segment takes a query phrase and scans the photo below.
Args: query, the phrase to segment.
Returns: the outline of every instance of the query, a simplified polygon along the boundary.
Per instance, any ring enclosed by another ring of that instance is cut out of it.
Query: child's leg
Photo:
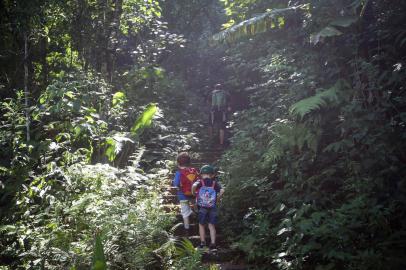
[[[187,229],[191,228],[190,227],[190,225],[189,216],[185,217],[183,217],[184,224],[184,228]]]
[[[189,217],[190,216],[192,212],[190,208],[189,201],[187,200],[181,200],[180,202],[181,210],[181,214],[183,218],[184,223],[184,227],[185,229],[189,229],[190,228],[190,224]]]
[[[211,244],[215,244],[216,242],[216,232],[215,225],[210,223],[208,225],[210,233],[211,243]]]
[[[201,243],[204,244],[205,242],[205,224],[208,222],[206,221],[208,212],[207,209],[203,208],[200,207],[199,210],[198,214],[199,228],[199,232]]]
[[[210,209],[208,215],[209,220],[208,223],[209,230],[210,232],[211,244],[215,245],[216,241],[216,231],[215,224],[217,224],[217,210],[215,207],[214,209]]]
[[[205,243],[205,226],[204,224],[200,224],[199,222],[199,231],[200,239],[201,243]]]

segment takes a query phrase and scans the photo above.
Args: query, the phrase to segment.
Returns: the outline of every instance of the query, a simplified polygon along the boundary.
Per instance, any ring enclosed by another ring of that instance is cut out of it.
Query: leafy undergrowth
[[[3,269],[106,269],[163,269],[161,268],[175,269],[189,259],[188,253],[179,253],[179,242],[169,233],[175,219],[175,213],[168,214],[160,207],[162,196],[161,191],[174,167],[173,160],[178,151],[195,147],[199,142],[194,131],[198,128],[199,122],[190,118],[187,111],[172,113],[171,109],[158,109],[151,127],[143,132],[139,139],[142,143],[129,145],[133,148],[133,153],[128,158],[128,165],[118,168],[108,164],[89,164],[88,159],[78,158],[74,164],[49,162],[44,171],[31,174],[30,178],[25,180],[21,190],[16,193],[16,205],[13,211],[14,215],[3,221],[4,225],[0,227],[0,259]],[[127,145],[123,144],[119,153],[125,152]],[[96,261],[97,257],[105,262]],[[97,256],[98,252],[105,256]],[[175,120],[179,118],[188,120]]]
[[[94,235],[97,231],[101,234],[104,245],[104,250],[110,269],[137,268],[154,263],[154,259],[151,254],[169,236],[164,231],[172,222],[172,216],[163,214],[159,206],[158,194],[154,189],[165,170],[153,175],[147,176],[130,167],[124,170],[120,170],[105,164],[87,165],[78,164],[69,168],[64,172],[54,172],[60,175],[55,179],[38,178],[22,192],[18,201],[19,207],[23,213],[22,218],[17,224],[8,226],[2,229],[8,231],[5,236],[10,242],[8,249],[15,256],[23,257],[23,264],[17,267],[29,269],[37,268],[54,269],[65,269],[70,266],[76,269],[88,269],[91,264],[91,256],[93,249]]]
[[[16,224],[3,226],[1,230],[2,238],[3,258],[10,260],[10,269],[88,269],[92,264],[92,255],[94,251],[95,234],[100,235],[107,263],[108,269],[135,269],[144,268],[159,269],[163,263],[168,265],[176,264],[170,260],[171,256],[177,257],[174,238],[168,233],[174,222],[175,213],[169,214],[164,212],[160,206],[162,195],[160,191],[169,173],[172,162],[168,160],[158,160],[148,173],[135,166],[129,166],[123,169],[115,168],[107,164],[86,165],[81,163],[73,165],[65,170],[58,168],[51,169],[48,174],[37,178],[20,193],[17,203],[21,217]],[[157,157],[157,152],[144,151],[145,157]],[[166,155],[163,150],[160,155]]]
[[[300,15],[280,10],[280,21],[287,24],[269,30],[266,34],[259,34],[227,48],[227,69],[231,75],[226,85],[249,95],[250,107],[235,115],[230,149],[223,156],[221,165],[226,174],[227,191],[223,199],[222,221],[239,248],[246,252],[248,259],[258,267],[291,270],[303,269],[330,270],[352,269],[357,270],[406,269],[406,262],[402,256],[405,252],[406,219],[405,140],[406,135],[404,111],[406,105],[404,68],[405,55],[397,43],[395,21],[404,21],[405,6],[395,8],[383,2],[367,1],[362,10],[368,10],[371,19],[362,16],[361,10],[349,8],[349,3],[363,1],[308,1],[311,8]],[[232,19],[241,20],[241,7],[246,8],[245,16],[255,18],[223,32],[222,37],[238,37],[250,24],[252,33],[258,30],[256,22],[267,23],[248,2],[238,0],[228,5]],[[390,33],[385,41],[379,37],[365,36],[365,31],[370,33],[378,30]],[[266,0],[253,1],[274,12],[279,7]],[[333,25],[341,27],[339,34],[331,32]],[[360,56],[360,48],[365,51]]]

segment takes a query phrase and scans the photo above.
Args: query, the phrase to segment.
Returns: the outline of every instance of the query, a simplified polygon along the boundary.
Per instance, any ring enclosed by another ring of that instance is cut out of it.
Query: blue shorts
[[[198,216],[199,224],[203,225],[207,223],[213,224],[217,224],[217,209],[215,208],[206,208],[200,207],[198,212]]]

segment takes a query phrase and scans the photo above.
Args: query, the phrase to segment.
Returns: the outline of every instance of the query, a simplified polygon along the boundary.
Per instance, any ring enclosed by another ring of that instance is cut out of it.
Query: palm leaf
[[[305,9],[308,5],[300,5],[296,6],[282,9],[275,9],[259,15],[247,20],[243,21],[238,24],[231,27],[212,36],[210,43],[215,44],[227,42],[231,43],[243,37],[254,35],[267,31],[269,29],[284,26],[284,16],[288,13],[295,12],[301,9]]]

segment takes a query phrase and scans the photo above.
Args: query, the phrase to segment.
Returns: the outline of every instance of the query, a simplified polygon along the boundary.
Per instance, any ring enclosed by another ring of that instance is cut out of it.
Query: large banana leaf
[[[301,10],[305,9],[308,5],[300,5],[282,9],[274,9],[268,12],[264,13],[242,22],[216,34],[211,38],[210,43],[213,44],[228,42],[232,43],[241,38],[244,37],[264,32],[269,29],[273,28],[282,27],[284,24],[284,16],[289,13],[296,12],[297,10]]]

